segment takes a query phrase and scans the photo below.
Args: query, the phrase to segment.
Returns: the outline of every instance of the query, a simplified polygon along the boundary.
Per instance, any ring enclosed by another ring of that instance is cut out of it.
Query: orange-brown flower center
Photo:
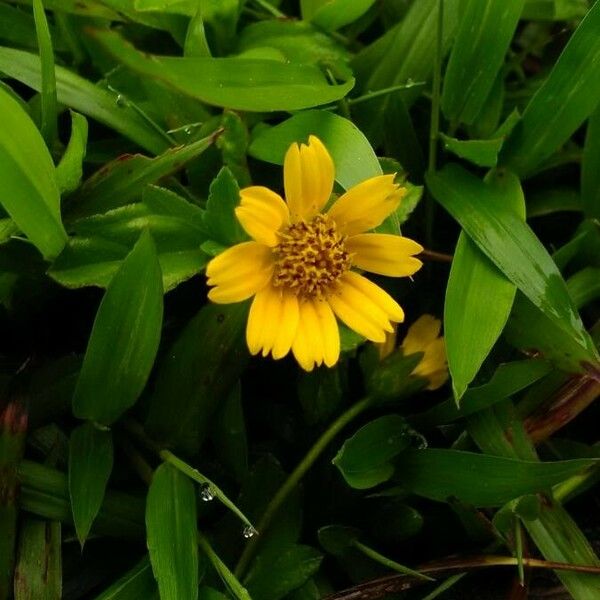
[[[317,215],[308,222],[301,221],[293,224],[278,233],[281,241],[274,249],[276,259],[273,283],[277,286],[285,287],[299,295],[307,297],[323,297],[329,289],[351,266],[350,256],[345,247],[344,239],[337,230],[335,222],[325,215]]]

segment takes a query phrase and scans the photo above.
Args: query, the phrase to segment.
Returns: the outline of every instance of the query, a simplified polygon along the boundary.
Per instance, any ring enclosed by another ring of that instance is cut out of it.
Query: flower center
[[[351,265],[350,256],[345,247],[344,240],[337,230],[335,222],[325,215],[317,215],[308,222],[301,221],[293,224],[278,233],[282,241],[274,249],[276,260],[273,284],[277,286],[286,287],[298,295],[321,298]]]

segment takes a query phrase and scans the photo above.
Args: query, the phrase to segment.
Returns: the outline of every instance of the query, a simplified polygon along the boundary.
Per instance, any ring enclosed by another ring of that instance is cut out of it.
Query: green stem
[[[388,558],[369,547],[356,540],[351,544],[358,550],[373,560],[386,567],[392,570],[402,574],[413,576],[413,577],[427,581],[435,581],[435,579],[429,576],[423,574],[418,571],[409,568]]]
[[[207,539],[198,531],[198,544],[200,548],[206,555],[217,572],[226,586],[235,598],[239,600],[251,600],[250,594],[246,590],[214,551]]]
[[[438,0],[436,42],[436,48],[432,90],[432,101],[429,140],[428,167],[428,172],[431,173],[436,170],[437,148],[437,143],[439,135],[440,113],[441,83],[443,43],[443,0]],[[428,201],[426,207],[426,238],[428,247],[432,245],[434,213],[434,205],[432,197],[428,196]]]
[[[348,99],[348,104],[352,106],[371,100],[378,97],[399,91],[404,90],[411,89],[411,88],[425,85],[425,82],[406,82],[408,83],[393,86],[368,93],[353,99]]]
[[[279,509],[307,472],[320,456],[331,441],[342,429],[370,406],[372,400],[367,397],[356,403],[336,419],[319,438],[279,489],[268,505],[257,527],[259,534],[265,533]],[[260,539],[255,535],[248,543],[239,560],[234,572],[238,578],[244,574],[257,549]]]
[[[280,11],[266,0],[254,0],[254,3],[262,8],[277,18],[288,18],[284,13]]]

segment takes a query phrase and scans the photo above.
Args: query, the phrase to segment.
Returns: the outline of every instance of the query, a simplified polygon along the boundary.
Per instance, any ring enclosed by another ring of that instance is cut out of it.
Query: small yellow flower
[[[308,145],[293,144],[287,151],[284,162],[284,184],[286,200],[266,187],[253,186],[240,190],[241,201],[235,212],[240,223],[253,240],[235,245],[211,260],[206,269],[210,289],[209,298],[216,303],[236,303],[254,296],[248,319],[246,337],[250,352],[279,359],[292,351],[299,364],[308,372],[321,363],[331,367],[338,361],[340,349],[339,331],[336,317],[364,337],[375,342],[384,342],[385,333],[393,331],[392,322],[403,322],[404,311],[391,296],[352,268],[394,277],[409,276],[421,268],[422,262],[413,256],[424,250],[419,244],[407,238],[393,235],[365,232],[376,227],[398,207],[405,190],[394,184],[394,175],[377,176],[362,182],[343,194],[326,212],[322,212],[331,195],[334,182],[334,164],[326,148],[318,138],[310,135]]]
[[[444,338],[439,336],[442,322],[431,315],[425,313],[411,325],[401,345],[404,355],[408,355],[420,352],[424,353],[420,361],[411,374],[427,379],[429,383],[426,389],[434,390],[442,386],[448,380],[448,372]]]

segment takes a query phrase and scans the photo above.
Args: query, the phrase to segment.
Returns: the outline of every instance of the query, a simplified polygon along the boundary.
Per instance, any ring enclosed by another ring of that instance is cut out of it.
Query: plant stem
[[[431,114],[429,138],[428,171],[430,174],[436,170],[437,146],[437,142],[439,134],[440,114],[441,80],[443,44],[443,0],[438,0],[436,40],[436,50],[433,77]],[[434,213],[434,206],[433,199],[429,194],[426,206],[426,240],[428,246],[432,246]]]
[[[351,106],[365,102],[381,96],[403,90],[411,89],[411,88],[425,85],[425,82],[409,82],[393,86],[368,93],[358,97],[348,100],[348,104]]]
[[[259,6],[272,15],[277,18],[288,18],[285,14],[275,7],[267,0],[254,0],[254,3]]]
[[[349,423],[368,408],[372,400],[367,396],[353,405],[345,412],[336,419],[318,439],[282,485],[270,502],[257,526],[260,535],[265,533],[279,509],[306,473],[313,465],[336,435]],[[234,571],[235,575],[239,578],[244,574],[257,549],[260,539],[255,535],[249,542],[243,552]]]
[[[369,547],[356,540],[355,540],[352,545],[368,557],[391,570],[407,575],[409,575],[427,581],[435,581],[435,579],[407,567],[388,558]]]

